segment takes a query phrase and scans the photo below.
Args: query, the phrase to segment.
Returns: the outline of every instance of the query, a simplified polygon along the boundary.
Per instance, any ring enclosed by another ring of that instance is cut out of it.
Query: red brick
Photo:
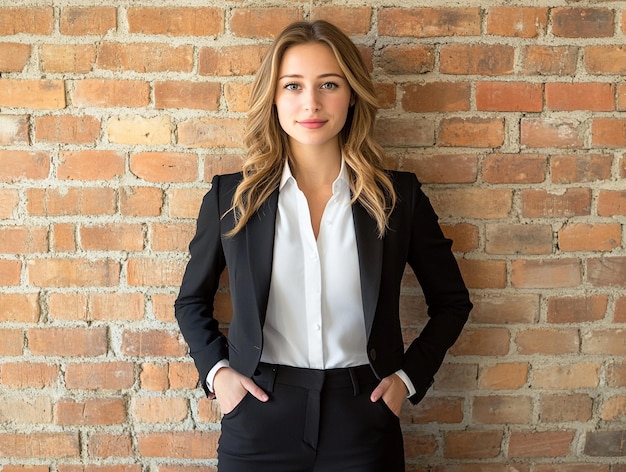
[[[41,142],[45,142],[70,144],[93,144],[100,136],[100,120],[92,116],[52,115],[48,115],[35,118],[35,140]]]
[[[233,173],[241,170],[243,161],[243,156],[239,154],[232,154],[227,154],[211,155],[205,157],[204,174],[204,182],[210,182],[215,174]]]
[[[179,357],[185,355],[187,351],[187,347],[182,338],[178,333],[154,330],[148,331],[133,331],[125,330],[122,334],[122,351],[124,355],[141,357],[150,356],[162,356]]]
[[[539,112],[543,110],[543,88],[542,84],[532,83],[508,82],[480,82],[476,84],[476,106],[478,110],[491,111],[516,111]]]
[[[521,72],[526,75],[551,75],[566,76],[573,75],[577,69],[578,52],[578,48],[574,46],[554,46],[528,45],[521,48]]]
[[[117,25],[117,10],[113,7],[66,7],[61,10],[60,21],[60,32],[64,35],[78,36],[95,35],[102,36],[111,30],[115,30]]]
[[[173,251],[186,252],[190,241],[195,232],[195,225],[188,223],[156,223],[151,226],[151,246],[154,251]]]
[[[622,457],[626,456],[626,431],[622,430],[591,431],[586,433],[584,451],[584,455],[595,457],[607,457],[611,456]],[[613,468],[614,472],[617,469]]]
[[[608,224],[601,224],[570,224],[563,227],[559,230],[558,235],[559,249],[563,251],[609,251],[621,245],[622,233],[620,223]]]
[[[557,355],[578,354],[580,347],[580,341],[577,329],[563,329],[536,328],[532,329],[526,329],[516,335],[514,341],[520,354],[527,355],[539,354],[544,355]]]
[[[141,464],[118,464],[116,465],[62,465],[58,467],[58,472],[141,472]]]
[[[15,43],[0,43],[0,72],[22,72],[30,57],[31,53],[31,46],[27,44]]]
[[[440,72],[447,74],[476,75],[493,76],[498,75],[507,75],[513,73],[514,63],[514,48],[508,45],[478,44],[445,44],[441,46],[440,57]]]
[[[23,362],[5,362],[0,367],[0,383],[6,387],[11,388],[29,388],[42,389],[48,387],[53,387],[58,381],[60,369],[58,365],[53,365],[41,363]]]
[[[91,72],[96,58],[96,49],[95,45],[89,44],[45,44],[40,47],[39,61],[42,72],[53,73],[71,73],[82,74]]]
[[[75,252],[77,247],[76,245],[75,230],[74,224],[70,223],[58,223],[52,225],[51,234],[51,250],[57,252]]]
[[[122,215],[139,217],[160,216],[163,204],[163,192],[160,188],[132,186],[134,187],[125,187],[120,190],[120,211]]]
[[[384,47],[381,52],[380,59],[380,65],[383,70],[391,74],[421,74],[434,71],[436,55],[434,46],[417,44],[419,45],[389,45]]]
[[[506,265],[504,261],[494,260],[484,260],[464,259],[459,261],[460,268],[467,286],[473,288],[479,289],[496,288],[503,288],[506,284]]]
[[[550,158],[550,167],[553,183],[591,182],[601,180],[609,180],[611,176],[611,170],[613,158],[610,154],[575,154],[571,155],[555,155]]]
[[[119,361],[117,362],[93,363],[84,363],[68,364],[65,371],[65,384],[68,389],[105,390],[118,390],[131,388],[134,383],[134,367],[132,363]]]
[[[90,150],[70,151],[61,151],[59,157],[59,163],[57,169],[57,178],[64,180],[73,180],[77,181],[90,180],[111,180],[122,177],[125,171],[125,156],[121,153],[116,151],[100,150]]]
[[[510,190],[503,189],[469,188],[459,189],[448,189],[444,190],[434,189],[427,193],[438,215],[442,218],[471,218],[482,219],[505,218],[508,216],[512,205],[512,195]]]
[[[87,449],[88,453],[91,458],[107,458],[118,457],[125,458],[132,457],[133,453],[132,448],[132,439],[129,433],[117,433],[113,434],[99,433],[89,435]]]
[[[89,215],[112,215],[115,211],[115,193],[113,189],[107,188],[92,188],[84,187],[82,188],[75,188],[43,189],[35,188],[27,190],[26,194],[27,198],[27,210],[29,214],[34,216]]]
[[[521,131],[520,142],[522,146],[533,148],[580,148],[584,147],[584,142],[579,123],[553,118],[521,118]]]
[[[532,384],[534,388],[540,389],[559,390],[573,390],[587,388],[595,388],[599,386],[600,364],[585,362],[578,362],[580,363],[569,365],[564,364],[556,365],[549,365],[535,366],[533,372]]]
[[[161,287],[170,286],[179,286],[184,269],[185,262],[178,260],[170,260],[158,258],[133,258],[128,260],[127,270],[128,284],[135,286],[157,286]]]
[[[247,112],[251,88],[251,84],[249,83],[228,82],[224,84],[224,98],[225,98],[228,110],[232,112]]]
[[[531,421],[533,407],[531,397],[525,396],[478,396],[473,399],[472,408],[472,422],[475,424],[526,424]]]
[[[13,459],[41,459],[46,460],[68,458],[75,459],[79,459],[80,455],[79,432],[32,432],[27,434],[15,433],[0,433],[0,457],[9,457]]]
[[[615,305],[613,316],[613,321],[616,323],[626,323],[626,297],[621,297],[616,300]]]
[[[32,328],[28,330],[27,335],[29,343],[29,349],[33,355],[81,357],[89,357],[98,356],[106,354],[108,347],[107,328]]]
[[[546,175],[547,159],[544,155],[530,154],[490,154],[483,159],[483,178],[486,182],[495,183],[512,183],[516,184],[529,183],[539,183],[545,181]]]
[[[95,260],[79,259],[48,258],[31,260],[27,264],[29,284],[39,287],[97,287],[115,286],[119,283],[120,271],[120,263],[107,259],[99,259]]]
[[[20,329],[4,329],[0,328],[0,356],[21,356],[24,351],[24,332]],[[2,268],[2,264],[0,264],[0,269]]]
[[[584,38],[611,37],[614,33],[614,14],[613,10],[602,8],[586,8],[558,7],[551,10],[552,28],[552,34],[558,37],[575,38]]]
[[[626,119],[608,118],[594,118],[592,124],[592,145],[595,147],[626,147]]]
[[[470,319],[474,323],[499,324],[532,324],[537,321],[539,312],[539,297],[535,294],[518,294],[504,293],[506,294],[486,295],[482,296],[474,295],[473,300],[475,306],[471,313]]]
[[[32,8],[25,7],[21,8],[0,8],[0,36],[20,34],[21,33],[35,35],[48,35],[53,32],[54,12],[52,7],[34,7]]]
[[[503,436],[503,432],[495,430],[475,431],[468,430],[466,431],[450,431],[444,434],[444,455],[446,458],[459,459],[477,459],[494,458],[500,455],[501,451]]]
[[[385,117],[376,121],[375,136],[382,146],[403,147],[413,147],[432,146],[435,142],[435,125],[434,120],[426,119],[404,118],[389,118]]]
[[[593,404],[592,398],[585,394],[572,394],[554,395],[542,395],[540,401],[540,408],[539,415],[541,423],[558,423],[578,421],[579,422],[584,422],[588,421],[592,418]],[[562,407],[567,404],[567,408]]]
[[[15,260],[4,260],[0,259],[0,286],[10,286],[19,285],[20,281],[20,276],[22,268],[22,262]]]
[[[158,82],[154,84],[155,105],[156,109],[179,108],[196,109],[213,111],[217,111],[219,107],[221,88],[220,84],[216,82],[199,82],[177,81],[169,81],[167,82]]]
[[[572,297],[548,297],[547,320],[550,323],[587,323],[602,320],[605,316],[608,304],[608,299],[606,295],[588,295],[590,296]]]
[[[366,35],[370,30],[370,25],[372,14],[372,8],[364,6],[362,7],[347,7],[328,5],[312,5],[311,10],[311,20],[324,19],[331,22],[338,27],[349,36],[358,35]]]
[[[130,161],[130,171],[139,178],[153,182],[190,182],[196,180],[198,176],[198,156],[194,154],[166,152],[145,152],[143,153],[131,154]]]
[[[165,397],[160,396],[156,397],[136,397],[132,399],[131,412],[135,419],[140,423],[180,423],[186,419],[188,412],[188,403],[185,398],[177,397]]]
[[[617,90],[617,109],[620,111],[626,111],[626,84],[619,84]]]
[[[0,115],[0,145],[29,144],[30,140],[29,135],[29,116],[25,115]]]
[[[151,363],[144,363],[141,365],[140,376],[140,385],[143,390],[160,391],[165,391],[169,388],[168,365],[155,364]]]
[[[411,112],[434,112],[457,111],[468,111],[470,108],[470,87],[469,83],[461,82],[429,82],[431,83],[407,84],[402,86],[402,106],[404,110]]]
[[[478,248],[479,240],[479,231],[476,225],[463,223],[452,225],[446,225],[442,224],[442,229],[445,236],[453,241],[452,250],[455,252],[470,252],[475,250]]]
[[[4,422],[10,424],[14,423],[21,424],[48,424],[52,423],[52,402],[50,397],[29,395],[22,398],[16,398],[7,396],[3,396],[2,402],[0,402],[0,416],[2,416]]]
[[[185,36],[215,36],[224,32],[224,16],[221,8],[199,7],[152,8],[142,7],[129,7],[127,11],[127,17],[130,33],[136,33],[152,35]]]
[[[173,125],[170,116],[164,115],[159,115],[152,117],[145,117],[137,115],[119,116],[110,118],[107,123],[106,130],[109,142],[116,144],[133,145],[166,145],[171,143]]]
[[[75,107],[146,107],[150,102],[150,90],[149,83],[144,81],[136,80],[94,79],[82,79],[74,82],[74,86],[72,92],[72,102]]]
[[[386,8],[380,10],[378,14],[378,35],[385,36],[431,37],[438,36],[471,36],[480,34],[481,16],[480,8]]]
[[[14,215],[19,203],[19,194],[17,190],[9,188],[0,188],[0,218],[8,220],[13,219]]]
[[[163,43],[115,43],[105,42],[98,45],[97,68],[115,71],[133,71],[142,73],[157,72],[191,72],[193,67],[193,47],[188,45],[174,46]]]
[[[131,251],[141,251],[144,247],[143,227],[139,224],[125,223],[108,223],[102,225],[86,226],[80,227],[80,234],[82,243],[82,247],[86,250]]]
[[[0,254],[21,254],[44,253],[48,251],[48,230],[46,227],[32,226],[2,226],[0,229]]]
[[[501,356],[505,355],[509,352],[510,334],[509,330],[505,328],[466,328],[461,335],[455,345],[451,348],[450,353],[455,356]]]
[[[216,458],[217,441],[220,433],[216,431],[173,431],[171,432],[164,432],[146,433],[138,434],[137,441],[137,447],[139,454],[144,457],[165,457],[175,459],[211,459]]]
[[[36,323],[40,320],[40,301],[38,293],[0,293],[0,322]]]
[[[482,147],[491,148],[501,146],[504,142],[504,136],[505,128],[503,119],[495,118],[445,118],[441,121],[438,136],[438,145],[443,146]]]
[[[159,472],[215,472],[218,470],[212,466],[196,466],[192,465],[188,466],[184,465],[159,465]],[[215,404],[218,402],[213,402],[211,403]],[[615,472],[621,472],[620,470]]]
[[[493,7],[488,9],[487,24],[487,34],[510,37],[535,38],[546,33],[546,28],[548,17],[548,8],[508,7]]]
[[[174,315],[174,308],[173,308],[176,295],[172,294],[154,294],[152,297],[152,308],[155,318],[160,321],[172,323],[176,322]]]
[[[94,293],[89,296],[89,310],[88,312],[89,320],[101,320],[105,321],[124,320],[143,320],[145,313],[144,302],[144,295],[141,293],[129,293],[117,292],[115,293]]]
[[[433,389],[439,392],[443,391],[448,392],[464,392],[468,390],[476,388],[478,373],[478,368],[477,364],[448,364],[444,363],[442,367],[438,372],[435,381]]]
[[[626,215],[626,191],[612,190],[603,190],[599,192],[598,203],[598,215],[603,216],[608,216],[612,217],[618,215]]]
[[[626,287],[626,280],[623,276],[626,270],[626,257],[605,257],[601,258],[592,258],[587,260],[587,279],[594,287]]]
[[[546,104],[549,109],[561,111],[586,110],[593,111],[612,111],[615,107],[614,100],[615,92],[615,88],[613,84],[601,83],[546,83]]]
[[[0,79],[0,106],[30,109],[61,109],[65,107],[65,88],[63,80],[38,80],[4,79]]]
[[[169,210],[169,216],[173,218],[197,218],[200,207],[203,197],[207,192],[208,188],[195,188],[193,189],[170,189],[168,192],[168,199],[170,203]]]
[[[609,387],[626,387],[626,362],[619,362],[614,360],[608,363],[607,370],[606,380]]]
[[[48,311],[48,315],[51,319],[64,320],[83,320],[85,321],[89,319],[88,304],[88,299],[87,295],[80,293],[50,293],[47,304]]]
[[[266,7],[262,8],[234,8],[232,14],[230,21],[230,29],[235,36],[247,38],[274,38],[288,25],[292,23],[303,19],[302,10],[295,8],[285,8]]]
[[[545,260],[516,260],[512,262],[512,270],[511,279],[513,287],[518,288],[556,288],[575,287],[580,285],[582,277],[581,272],[580,261],[573,259],[549,259]]]
[[[458,397],[427,397],[419,403],[416,407],[405,405],[402,409],[400,419],[403,424],[422,424],[433,423],[446,424],[461,423],[464,417],[463,410],[464,403],[462,398]]]
[[[243,135],[245,122],[241,119],[225,118],[202,117],[200,118],[193,118],[183,121],[178,124],[178,144],[183,147],[190,148],[214,148],[218,147],[233,148],[239,148],[243,147]]]
[[[508,453],[508,457],[516,458],[529,457],[559,457],[569,455],[575,435],[574,431],[562,430],[564,431],[540,431],[518,432],[512,432],[509,443]]]
[[[56,423],[60,425],[78,425],[82,426],[93,425],[114,425],[123,424],[127,419],[125,403],[123,398],[89,398],[82,401],[68,398],[57,400],[55,408]]]
[[[626,418],[626,396],[617,396],[606,399],[603,403],[601,407],[600,414],[600,418],[605,421],[613,421],[611,422],[624,421]]]
[[[607,46],[587,46],[584,50],[584,64],[587,71],[592,74],[616,74],[621,75],[626,74],[626,46],[619,46],[609,45]]]
[[[46,152],[37,152],[0,150],[0,181],[7,182],[14,182],[27,179],[29,180],[36,179],[44,179],[48,177],[50,172],[50,164],[51,156]]]
[[[190,362],[174,362],[169,365],[168,373],[169,389],[194,389],[197,388],[198,374],[194,364]]]
[[[251,75],[257,70],[268,47],[260,45],[242,45],[240,46],[225,46],[221,48],[201,48],[199,54],[198,71],[200,75],[223,76],[230,76]]]
[[[438,445],[435,436],[415,431],[408,431],[403,434],[405,458],[409,460],[427,455],[429,456],[435,453],[438,449]]]
[[[401,169],[407,171],[412,172],[416,174],[420,182],[425,183],[471,183],[476,181],[478,170],[478,164],[476,156],[472,155],[457,155],[453,154],[449,155],[444,154],[440,155],[425,155],[421,152],[417,153],[409,153],[402,161]]]
[[[521,193],[522,211],[522,215],[527,218],[548,217],[561,217],[584,216],[590,215],[591,211],[591,194],[590,189],[584,188],[570,188],[557,192],[552,192],[544,190],[523,190]]]
[[[583,347],[582,351],[584,354],[597,355],[623,356],[626,355],[626,330],[622,329],[613,329],[595,330],[587,332],[583,335]]]
[[[483,390],[516,390],[522,388],[528,381],[529,366],[525,363],[501,363],[491,366],[485,366],[480,369],[478,380],[478,387]]]
[[[486,226],[485,239],[485,252],[489,254],[548,254],[552,253],[553,241],[551,225],[529,225],[505,223],[506,224],[489,224]]]

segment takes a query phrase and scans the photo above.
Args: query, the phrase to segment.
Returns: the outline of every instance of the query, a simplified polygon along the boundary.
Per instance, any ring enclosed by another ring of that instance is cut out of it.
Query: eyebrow
[[[325,73],[327,74],[322,74],[316,77],[318,79],[326,78],[331,77],[335,77],[340,78],[346,80],[346,77],[340,74],[336,73]],[[288,78],[303,78],[303,76],[299,74],[286,74],[278,78],[280,80]]]

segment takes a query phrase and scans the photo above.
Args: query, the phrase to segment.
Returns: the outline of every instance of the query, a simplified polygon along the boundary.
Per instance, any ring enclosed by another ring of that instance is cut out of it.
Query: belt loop
[[[354,368],[350,367],[348,370],[352,384],[353,388],[353,392],[355,397],[359,395],[360,392],[359,381],[356,370]]]

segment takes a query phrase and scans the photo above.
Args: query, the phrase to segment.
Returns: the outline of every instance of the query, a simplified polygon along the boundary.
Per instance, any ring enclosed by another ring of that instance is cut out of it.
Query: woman
[[[215,396],[224,414],[217,463],[221,472],[244,471],[381,471],[404,471],[402,436],[398,416],[405,398],[416,405],[424,396],[447,351],[459,335],[472,307],[448,240],[444,238],[433,209],[413,174],[382,170],[383,151],[372,138],[377,104],[371,79],[355,45],[339,29],[324,21],[293,23],[278,36],[261,65],[253,85],[245,143],[248,151],[242,174],[216,176],[201,206],[195,237],[190,244],[191,255],[175,305],[176,316],[208,396]],[[430,321],[405,352],[399,318],[400,283],[407,263],[412,267],[425,294]],[[213,303],[220,275],[227,266],[234,314],[226,339],[213,316]]]

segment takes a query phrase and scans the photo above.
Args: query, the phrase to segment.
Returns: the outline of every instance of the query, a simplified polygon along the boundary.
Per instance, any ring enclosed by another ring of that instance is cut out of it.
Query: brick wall
[[[0,6],[0,471],[204,472],[214,470],[219,412],[194,385],[196,376],[173,317],[173,306],[199,204],[211,175],[239,168],[246,97],[252,74],[271,37],[287,23],[302,18],[331,18],[357,41],[371,69],[383,103],[377,132],[389,153],[388,166],[415,172],[422,181],[454,246],[476,306],[466,331],[453,349],[422,405],[402,411],[409,471],[625,472],[626,454],[626,259],[623,224],[626,219],[626,7],[623,2],[538,0],[530,7],[511,6],[509,1],[470,2],[463,8],[458,2],[378,0],[365,7],[359,0],[298,2],[164,0],[158,9],[130,0],[57,0],[53,2],[26,0],[21,7]],[[402,303],[404,326],[409,337],[424,323],[423,301],[412,275],[406,274]],[[217,300],[219,318],[227,324],[230,314],[226,285]]]

